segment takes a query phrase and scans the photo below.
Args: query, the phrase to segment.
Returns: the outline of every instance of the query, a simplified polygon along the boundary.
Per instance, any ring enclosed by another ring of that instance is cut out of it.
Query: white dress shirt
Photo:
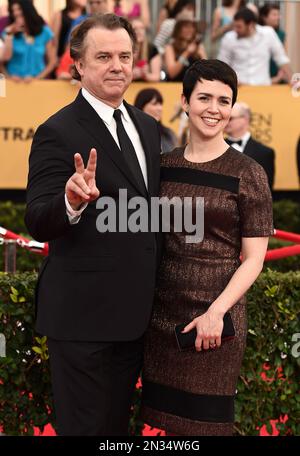
[[[134,147],[141,170],[145,182],[146,188],[148,188],[147,167],[145,153],[137,130],[124,105],[123,101],[117,109],[121,110],[122,114],[122,121],[125,129]],[[85,88],[82,88],[82,95],[93,108],[102,120],[108,129],[119,148],[120,148],[117,133],[117,127],[116,122],[113,116],[115,109],[112,107],[99,100],[88,92]],[[87,202],[82,206],[80,210],[76,211],[73,210],[65,197],[68,218],[71,224],[78,223],[83,210],[87,207]]]
[[[239,83],[250,85],[271,85],[270,68],[270,59],[273,58],[279,68],[290,61],[280,40],[272,27],[256,25],[256,31],[251,37],[239,38],[235,31],[227,32],[221,41],[220,49],[218,58],[231,66],[237,72]]]
[[[251,136],[251,134],[250,132],[246,132],[241,138],[235,138],[228,136],[227,140],[228,138],[230,141],[234,141],[231,145],[232,147],[241,152],[244,152],[245,147]],[[242,143],[241,145],[237,143],[234,142],[235,141],[242,141]]]

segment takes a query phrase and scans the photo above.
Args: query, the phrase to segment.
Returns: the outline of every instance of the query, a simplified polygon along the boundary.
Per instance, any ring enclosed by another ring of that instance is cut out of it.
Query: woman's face
[[[138,20],[133,20],[132,22],[132,26],[136,34],[138,44],[139,43],[143,43],[145,39],[145,27],[142,21]]]
[[[195,16],[195,8],[192,4],[188,4],[190,5],[187,5],[177,14],[176,19],[179,20],[193,20]]]
[[[275,9],[271,9],[268,15],[265,19],[265,24],[274,28],[278,28],[280,23],[280,14],[279,10]]]
[[[202,82],[198,81],[191,95],[189,103],[188,104],[184,96],[182,96],[183,109],[189,113],[190,134],[199,134],[202,138],[211,139],[220,134],[223,134],[223,131],[228,123],[230,118],[232,107],[232,89],[227,85],[217,80],[210,81],[208,80],[202,80]]]
[[[19,25],[20,29],[24,28],[25,24],[25,19],[21,8],[19,4],[18,3],[14,3],[12,6],[12,14],[15,22]]]
[[[143,111],[149,115],[155,118],[155,120],[160,121],[161,121],[162,115],[162,103],[161,103],[155,99],[152,99],[151,101],[146,104],[143,108]]]
[[[179,48],[183,50],[185,50],[188,46],[188,45],[194,41],[196,36],[196,32],[195,28],[193,24],[189,24],[184,26],[183,26],[181,30],[178,35],[177,42],[179,46],[176,46]]]
[[[85,8],[87,3],[87,0],[73,0],[73,7],[76,7]]]

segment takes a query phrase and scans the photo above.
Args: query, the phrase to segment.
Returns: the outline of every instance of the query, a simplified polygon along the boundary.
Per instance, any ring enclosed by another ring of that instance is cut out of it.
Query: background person
[[[66,7],[62,10],[55,12],[52,17],[50,23],[51,28],[54,33],[54,41],[56,49],[57,58],[61,58],[65,51],[69,43],[70,32],[74,25],[74,21],[80,17],[82,21],[86,16],[86,0],[66,0]]]
[[[156,82],[160,81],[161,74],[162,60],[161,56],[158,51],[154,44],[149,41],[146,35],[146,29],[144,24],[141,19],[132,19],[131,22],[133,28],[136,34],[137,42],[134,59],[133,79],[136,81],[149,81]]]
[[[113,5],[113,10],[115,14],[125,17],[129,20],[136,18],[140,18],[144,24],[147,29],[150,25],[150,12],[148,0],[114,0]]]
[[[278,37],[284,46],[285,42],[285,33],[280,27],[280,8],[279,4],[270,2],[262,6],[259,10],[259,22],[261,25],[268,26],[272,27],[275,31]],[[270,73],[272,80],[273,84],[284,82],[282,79],[282,72],[280,72],[278,67],[273,59],[271,57],[270,66]]]
[[[271,85],[272,81],[271,78],[269,65],[271,57],[273,58],[280,69],[286,80],[291,81],[292,73],[289,63],[290,61],[286,53],[282,44],[274,31],[271,27],[264,27],[257,24],[257,16],[248,8],[244,8],[236,13],[234,17],[234,30],[227,33],[222,40],[219,53],[218,58],[231,66],[237,72],[239,83],[249,85]]]
[[[187,68],[194,62],[199,59],[203,59],[207,58],[205,49],[197,33],[197,26],[194,21],[186,20],[179,20],[176,24],[172,35],[173,41],[165,47],[165,64],[168,80],[175,81],[182,81]]]
[[[167,127],[162,124],[163,106],[163,98],[161,94],[157,89],[151,88],[147,88],[138,92],[135,99],[134,104],[137,108],[143,111],[154,118],[158,123],[161,139],[161,147],[162,153],[170,152],[177,146],[178,142],[177,138],[175,134],[171,129]]]
[[[72,76],[71,72],[72,66],[74,62],[70,55],[70,49],[68,45],[64,53],[61,57],[58,66],[56,70],[56,78],[64,80],[72,80]],[[87,0],[87,14],[88,16],[96,14],[104,14],[109,12],[108,0]],[[73,20],[72,24],[72,29],[81,23],[85,18],[81,14],[77,19]]]
[[[228,31],[232,30],[233,26],[233,20],[234,16],[239,9],[246,6],[246,0],[222,0],[222,5],[214,10],[212,22],[211,36],[212,42],[222,38]]]
[[[166,0],[166,1],[162,7],[161,8],[158,15],[156,26],[156,31],[158,32],[163,21],[169,18],[172,10],[178,1],[179,0]]]
[[[226,142],[244,154],[249,156],[259,163],[264,169],[268,177],[268,179],[271,190],[273,189],[275,169],[275,152],[274,150],[255,140],[252,136],[250,131],[251,111],[249,107],[246,103],[239,102],[234,105],[229,121],[225,129],[225,131],[228,135]]]
[[[176,23],[181,20],[188,20],[193,21],[195,16],[195,0],[178,0],[170,12],[169,17],[165,19],[162,23],[158,32],[154,39],[154,44],[162,55],[164,55],[166,46],[171,39]]]
[[[5,63],[5,69],[7,76],[16,81],[24,80],[28,82],[34,79],[44,79],[50,76],[56,65],[55,49],[53,39],[53,33],[39,14],[30,0],[14,0],[10,6],[11,24],[5,30],[4,35],[4,46],[2,58]]]

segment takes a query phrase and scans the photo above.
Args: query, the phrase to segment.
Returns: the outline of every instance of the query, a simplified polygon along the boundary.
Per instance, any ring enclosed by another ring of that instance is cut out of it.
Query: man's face
[[[132,79],[133,61],[133,49],[132,42],[129,35],[125,29],[121,28],[114,30],[108,30],[100,27],[89,30],[84,43],[85,48],[83,57],[74,63],[81,77],[82,86],[88,90],[93,95],[102,101],[114,107],[118,107],[123,100],[123,96],[129,85]]]
[[[238,138],[242,137],[249,128],[249,121],[248,117],[244,115],[238,106],[239,105],[235,105],[233,106],[229,121],[225,129],[225,132],[230,136],[234,138]]]
[[[104,14],[108,12],[108,1],[106,0],[88,0],[88,3],[89,11],[91,15],[98,14]]]
[[[234,23],[233,27],[238,36],[238,38],[244,38],[250,36],[252,28],[252,24],[247,24],[242,20],[235,20]]]

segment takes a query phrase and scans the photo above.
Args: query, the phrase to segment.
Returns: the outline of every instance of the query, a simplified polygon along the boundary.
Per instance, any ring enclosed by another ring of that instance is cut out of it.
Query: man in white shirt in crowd
[[[237,12],[234,18],[234,30],[227,33],[222,40],[219,53],[218,58],[231,66],[236,71],[240,84],[251,85],[271,85],[271,79],[269,67],[271,56],[282,71],[284,79],[289,83],[292,77],[292,73],[290,65],[290,61],[285,51],[283,46],[272,27],[266,26],[261,26],[257,24],[257,18],[253,11],[248,8],[244,8]]]

